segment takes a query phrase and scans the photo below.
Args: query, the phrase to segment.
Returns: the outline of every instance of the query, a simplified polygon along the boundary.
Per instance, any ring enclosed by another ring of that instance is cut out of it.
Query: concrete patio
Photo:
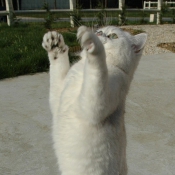
[[[168,53],[166,54],[144,56],[140,62],[133,81],[131,87],[127,100],[126,111],[126,120],[127,138],[128,142],[127,147],[128,171],[128,175],[175,175],[175,53]],[[55,155],[52,148],[51,127],[51,116],[48,103],[49,77],[48,73],[41,73],[39,74],[22,76],[15,78],[7,79],[0,81],[0,175],[58,175]]]

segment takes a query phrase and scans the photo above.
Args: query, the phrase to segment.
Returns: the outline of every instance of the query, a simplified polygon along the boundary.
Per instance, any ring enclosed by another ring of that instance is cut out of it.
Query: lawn
[[[20,75],[31,74],[35,73],[40,72],[48,71],[49,66],[49,62],[48,60],[46,51],[41,46],[43,35],[49,30],[45,28],[43,23],[20,23],[10,27],[3,23],[0,23],[0,79],[18,76]],[[78,51],[80,47],[76,39],[76,28],[70,28],[70,22],[60,22],[58,23],[52,23],[52,30],[56,30],[62,33],[66,43],[70,48],[70,52]],[[134,35],[144,31],[129,29],[124,29]],[[73,62],[77,57],[70,55],[70,62]],[[174,48],[174,43],[168,46],[170,49],[170,46]],[[159,46],[162,47],[167,47],[167,44]],[[88,22],[84,24],[88,26]],[[116,26],[116,23],[112,24]]]
[[[42,72],[48,70],[49,63],[48,60],[46,51],[41,46],[43,35],[48,31],[44,28],[44,24],[22,24],[16,25],[12,27],[9,27],[5,24],[0,23],[0,58],[0,79],[11,77],[14,77],[19,75],[30,74],[38,72]],[[69,33],[65,32],[63,35],[65,39],[65,41],[69,46],[73,46],[77,45],[76,39],[76,35],[74,34]],[[58,24],[53,27],[58,28],[59,28]],[[61,27],[63,27],[62,24]],[[73,59],[72,56],[71,59]]]
[[[152,12],[144,11],[146,12],[140,11],[136,12],[132,11],[126,11],[126,17],[142,17],[144,14],[144,17],[149,17],[151,13],[156,15],[158,13],[156,12]],[[42,18],[46,18],[47,16],[47,14],[45,13],[32,13],[34,14],[28,13],[22,14],[18,13],[17,16],[30,17]],[[69,18],[70,16],[70,12],[53,12],[53,16],[57,19],[62,18]],[[93,11],[95,12],[83,12],[79,11],[81,17],[97,17],[99,12]],[[112,11],[110,12],[106,12],[108,17],[114,17],[118,18],[119,14],[119,11]],[[171,17],[173,16],[172,11],[168,11],[163,14],[163,17]]]

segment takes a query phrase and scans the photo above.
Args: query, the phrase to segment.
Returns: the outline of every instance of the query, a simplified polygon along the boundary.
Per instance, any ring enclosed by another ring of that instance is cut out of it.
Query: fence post
[[[146,9],[146,1],[144,1],[144,4],[143,9]]]
[[[1,0],[1,6],[4,7],[5,5],[4,6],[4,2],[5,1]]]
[[[7,22],[8,26],[14,25],[13,24],[13,7],[12,0],[5,0],[6,4],[6,11],[10,12],[9,13],[7,16]]]
[[[70,11],[71,9],[73,11],[76,7],[76,0],[69,0],[70,7]],[[75,26],[74,21],[73,17],[74,18],[71,14],[70,19],[70,23],[71,27],[74,27]]]
[[[20,10],[20,7],[19,0],[17,0],[17,9]]]
[[[123,21],[122,19],[124,18],[123,13],[122,14],[123,10],[123,9],[125,6],[125,0],[119,0],[119,8],[121,11],[119,15],[119,25],[122,25]]]
[[[149,9],[151,9],[151,1],[149,1]]]
[[[160,11],[158,12],[157,13],[157,24],[161,24],[162,20],[161,7],[162,9],[162,0],[158,0],[158,4],[157,9]]]

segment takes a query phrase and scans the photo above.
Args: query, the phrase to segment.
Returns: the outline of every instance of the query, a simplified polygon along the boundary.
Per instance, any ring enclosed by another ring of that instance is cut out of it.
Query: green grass
[[[0,79],[18,76],[20,75],[29,74],[46,71],[48,70],[49,64],[46,51],[41,46],[43,36],[48,30],[45,28],[43,23],[26,23],[22,24],[20,23],[11,27],[7,26],[6,24],[0,23],[0,75]],[[65,41],[70,47],[79,45],[78,44],[76,39],[76,35],[68,32],[64,32],[66,33],[62,33],[64,37]],[[61,22],[57,23],[52,23],[52,28],[58,30],[58,32],[60,28],[70,28],[70,22]],[[150,24],[150,23],[140,20],[134,21],[126,21],[126,25]],[[95,21],[91,22],[82,22],[80,23],[90,27],[97,22]],[[117,17],[111,21],[109,25],[118,25]],[[72,62],[77,58],[72,56],[70,58],[70,62]],[[114,18],[114,12],[106,14]],[[85,16],[88,14],[86,13],[83,15]],[[129,12],[125,15],[128,16]],[[146,12],[145,17],[148,15]],[[117,16],[119,15],[115,12]],[[76,30],[72,32],[76,32]]]
[[[18,76],[20,75],[36,73],[37,72],[42,72],[48,70],[49,63],[48,60],[46,51],[43,49],[41,45],[43,36],[47,31],[43,26],[43,24],[22,24],[16,25],[12,27],[9,27],[5,24],[1,24],[0,22],[0,52],[1,50],[0,59],[0,79]],[[75,35],[68,33],[64,33],[65,42],[70,46],[78,45],[77,44],[76,39],[76,35]]]
[[[46,18],[47,14],[45,13],[38,13],[34,14],[28,13],[29,14],[25,13],[26,14],[17,14],[17,16],[29,17]],[[70,17],[70,13],[68,12],[58,12],[54,13],[53,11],[53,14],[54,18],[58,19],[61,18],[68,18]],[[126,11],[126,16],[129,17],[141,17],[143,13],[142,11],[135,12],[133,11]],[[96,17],[99,12],[80,12],[81,17]],[[107,16],[112,17],[118,17],[119,13],[118,11],[113,11],[109,12],[105,12],[107,13]],[[149,17],[151,13],[152,14],[155,14],[155,16],[157,12],[150,12],[146,11],[144,12],[145,16],[145,17]],[[172,16],[172,12],[170,11],[169,11],[162,16],[166,17],[170,17]]]

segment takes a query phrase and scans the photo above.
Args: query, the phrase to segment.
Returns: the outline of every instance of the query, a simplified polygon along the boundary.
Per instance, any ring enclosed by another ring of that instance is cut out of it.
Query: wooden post
[[[92,9],[92,0],[90,0],[90,9]]]
[[[144,1],[144,4],[143,9],[146,9],[146,1]]]
[[[1,4],[3,8],[4,6],[4,2],[5,1],[1,0]]]
[[[125,7],[125,0],[119,0],[119,8],[121,11],[122,12],[124,7]],[[121,13],[119,15],[119,25],[122,25],[123,22],[122,17],[123,19],[123,14]]]
[[[162,16],[161,12],[162,4],[162,0],[158,0],[158,4],[157,9],[160,11],[158,12],[157,13],[157,24],[161,24],[162,18],[161,14]]]
[[[104,8],[107,8],[107,0],[105,0]]]
[[[54,9],[57,9],[57,4],[56,0],[54,0]]]
[[[12,0],[5,0],[6,4],[6,11],[10,12],[9,13],[7,16],[7,23],[9,26],[13,25],[14,21],[13,23],[13,7]]]
[[[73,11],[76,7],[76,0],[71,0],[69,1],[70,5],[70,10],[72,10],[72,13]],[[74,23],[73,16],[70,16],[70,21],[71,27],[74,27],[76,25]]]
[[[149,1],[149,9],[151,9],[151,1]]]
[[[19,0],[17,0],[17,9],[20,10]]]

